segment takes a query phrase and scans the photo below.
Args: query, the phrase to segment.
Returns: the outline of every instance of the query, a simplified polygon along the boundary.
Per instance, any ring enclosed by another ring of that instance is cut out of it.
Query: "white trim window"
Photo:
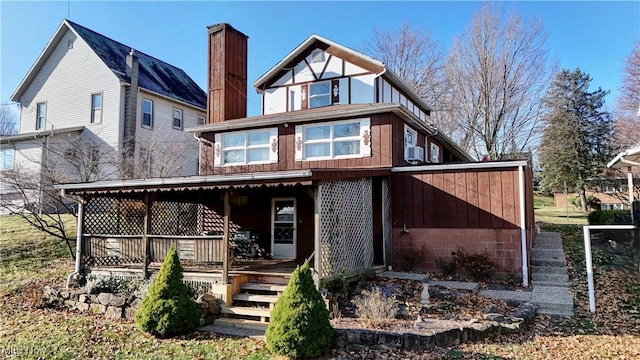
[[[97,124],[101,123],[102,117],[102,106],[103,108],[102,101],[102,93],[95,93],[91,95],[91,114],[90,123],[93,124]]]
[[[430,146],[431,162],[434,163],[439,163],[440,161],[440,148],[437,144],[433,143],[431,143]]]
[[[173,111],[173,120],[172,125],[173,129],[176,129],[181,130],[182,128],[183,120],[182,122],[183,114],[182,110],[174,108]]]
[[[197,125],[204,125],[205,123],[205,116],[198,115],[197,118]]]
[[[322,81],[322,82],[309,83],[309,103],[308,108],[314,108],[327,106],[331,105],[331,81]]]
[[[36,123],[35,128],[36,130],[40,130],[45,128],[46,120],[46,102],[41,102],[36,104]]]
[[[214,165],[219,166],[230,166],[252,164],[262,164],[278,162],[278,133],[277,128],[272,128],[241,132],[215,134]]]
[[[153,101],[148,99],[143,99],[142,102],[142,114],[141,125],[143,128],[152,129],[153,127]]]
[[[13,148],[6,148],[8,149],[4,149],[0,150],[0,170],[8,170],[13,169],[14,165],[14,159],[15,153]]]
[[[296,160],[319,160],[362,157],[371,155],[370,119],[356,119],[344,121],[303,125],[296,126]]]
[[[409,158],[409,152],[407,151],[409,148],[416,147],[418,142],[418,135],[417,131],[411,128],[406,125],[404,125],[404,160],[407,161],[413,160]]]

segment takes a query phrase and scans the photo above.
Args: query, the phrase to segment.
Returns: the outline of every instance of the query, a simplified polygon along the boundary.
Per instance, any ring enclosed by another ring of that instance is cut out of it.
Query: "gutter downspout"
[[[524,166],[518,166],[519,184],[519,191],[520,213],[520,221],[521,243],[522,264],[523,282],[523,286],[529,286],[528,269],[527,239],[526,228],[526,214],[525,191],[525,181]]]
[[[81,269],[81,247],[82,243],[83,223],[84,209],[84,205],[83,201],[79,200],[74,200],[78,203],[77,223],[76,246],[76,251],[75,268],[73,272],[68,275],[67,280],[67,287],[69,287],[74,276],[80,273]],[[60,189],[63,198],[66,197],[64,189]]]

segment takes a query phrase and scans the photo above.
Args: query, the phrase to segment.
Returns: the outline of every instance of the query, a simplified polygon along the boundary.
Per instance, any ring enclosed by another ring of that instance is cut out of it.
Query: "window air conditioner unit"
[[[405,153],[405,160],[409,162],[424,162],[424,148],[423,148],[419,146],[410,146],[406,148]]]

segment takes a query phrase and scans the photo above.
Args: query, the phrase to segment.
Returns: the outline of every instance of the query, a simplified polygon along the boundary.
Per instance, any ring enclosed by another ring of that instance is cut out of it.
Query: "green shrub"
[[[270,322],[265,334],[265,338],[268,349],[274,353],[295,358],[320,356],[332,346],[334,337],[334,332],[329,321],[329,312],[321,295],[314,284],[308,262],[305,262],[302,266],[298,266],[292,274],[288,284],[282,295],[275,304],[271,314]]]
[[[193,331],[198,324],[200,313],[198,306],[188,295],[188,288],[182,281],[183,270],[180,263],[176,249],[172,246],[169,250],[162,266],[135,315],[135,322],[138,328],[155,336],[165,337]]]
[[[453,253],[456,263],[469,272],[474,280],[484,280],[489,279],[491,274],[498,266],[495,262],[490,259],[488,252],[486,249],[479,253],[468,253],[463,247],[459,247],[457,251]]]
[[[597,210],[592,212],[588,216],[588,223],[591,225],[602,225],[613,224],[614,220],[614,215],[616,214],[625,215],[629,216],[630,212],[627,210]]]
[[[587,206],[588,209],[595,209],[599,208],[601,201],[601,200],[596,197],[592,195],[588,195],[586,198]],[[581,200],[579,196],[569,199],[569,201],[576,209],[580,209],[581,207]]]

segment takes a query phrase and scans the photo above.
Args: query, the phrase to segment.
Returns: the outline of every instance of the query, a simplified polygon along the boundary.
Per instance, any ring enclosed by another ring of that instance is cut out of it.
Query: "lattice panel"
[[[145,255],[144,247],[144,243],[141,237],[130,238],[88,237],[84,237],[82,252],[83,256],[83,263],[92,266],[113,266],[127,264],[137,264],[142,263]]]
[[[131,199],[122,199],[107,197],[95,197],[88,202],[85,207],[84,228],[82,233],[87,234],[133,235],[141,235],[143,232],[143,226],[145,209],[143,201]]]
[[[388,179],[382,179],[382,228],[384,252],[384,257],[385,265],[391,264],[392,244],[392,224],[391,201],[391,194],[390,187]]]
[[[202,205],[191,203],[160,201],[151,203],[151,220],[149,233],[156,235],[171,235],[190,236],[202,234],[203,230],[202,222],[199,219],[200,208]]]
[[[373,257],[372,179],[359,179],[357,180],[333,181],[325,182],[320,185],[320,227],[321,247],[320,251],[321,263],[320,278],[331,278],[344,272],[345,275],[352,275],[368,268],[372,265]]]

